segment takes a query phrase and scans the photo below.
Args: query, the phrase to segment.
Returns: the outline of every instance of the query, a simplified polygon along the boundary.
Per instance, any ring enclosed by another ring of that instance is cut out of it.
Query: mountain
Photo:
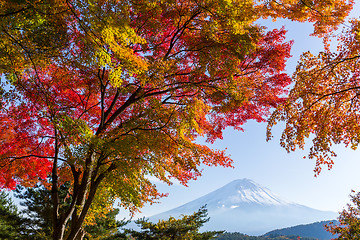
[[[207,205],[208,213],[210,221],[204,225],[203,230],[224,230],[230,232],[241,232],[250,235],[261,235],[272,230],[291,226],[336,218],[336,213],[322,211],[307,207],[303,205],[288,202],[281,199],[268,189],[248,179],[238,179],[210,193],[176,208],[151,217],[149,221],[157,221],[160,219],[166,219],[171,216],[176,218],[183,214],[191,214],[199,209],[202,205]]]
[[[300,237],[299,239],[299,236],[277,236],[273,237],[263,236],[249,236],[244,234],[238,233],[227,233],[227,232],[217,237],[213,240],[319,240],[319,239],[308,237]]]
[[[286,228],[274,230],[263,235],[266,236],[272,237],[281,236],[289,236],[293,235],[303,237],[310,237],[315,238],[321,240],[331,240],[329,239],[335,238],[335,236],[325,230],[324,226],[326,225],[330,225],[330,222],[334,222],[334,224],[335,224],[339,223],[335,220],[331,221],[325,221],[317,222],[309,224],[300,225]]]

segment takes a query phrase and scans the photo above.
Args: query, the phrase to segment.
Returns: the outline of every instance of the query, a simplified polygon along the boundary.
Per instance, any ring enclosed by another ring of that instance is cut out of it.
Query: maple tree
[[[95,224],[95,217],[108,212],[117,198],[121,205],[135,212],[146,202],[155,202],[161,195],[147,177],[154,176],[170,185],[172,177],[184,185],[201,174],[200,165],[231,166],[232,160],[223,152],[194,142],[198,136],[203,136],[211,143],[222,138],[222,131],[229,126],[242,131],[241,126],[248,120],[265,121],[271,110],[283,101],[291,79],[283,72],[292,42],[285,42],[285,29],[268,31],[255,23],[256,19],[271,17],[314,22],[314,35],[323,36],[341,24],[351,9],[353,2],[340,0],[324,1],[211,1],[144,1],[80,0],[13,1],[8,4],[1,0],[0,31],[3,40],[0,44],[1,72],[0,117],[0,188],[13,188],[17,185],[33,186],[41,180],[43,185],[52,190],[52,239],[74,239],[81,236],[82,226]],[[59,187],[67,182],[71,183],[69,197],[71,202],[63,207],[59,198]],[[50,8],[51,4],[56,4],[58,8]]]
[[[279,121],[286,121],[285,129],[281,138],[281,144],[288,151],[293,151],[299,148],[304,149],[306,138],[312,138],[312,145],[308,157],[311,159],[316,158],[315,174],[319,174],[323,165],[328,166],[329,170],[334,163],[333,159],[336,155],[332,148],[334,144],[342,144],[356,150],[360,141],[360,126],[359,117],[360,111],[359,92],[360,72],[359,68],[360,52],[360,19],[352,19],[349,26],[345,28],[337,37],[338,45],[336,52],[331,52],[329,46],[326,46],[325,51],[320,53],[316,56],[308,52],[304,53],[301,58],[293,77],[295,84],[289,95],[288,100],[275,111],[269,121],[268,132],[268,139],[271,139],[271,128]]]
[[[19,71],[26,69],[30,67],[36,68],[50,63],[52,59],[61,55],[61,51],[67,47],[69,43],[67,32],[67,12],[66,1],[58,0],[0,0],[0,36],[1,40],[0,45],[0,73],[12,72],[15,68]]]
[[[20,212],[22,226],[22,236],[18,239],[23,239],[25,238],[29,240],[51,239],[52,231],[52,217],[51,190],[47,189],[41,185],[37,185],[34,187],[28,188],[24,188],[20,186],[17,186],[14,196],[20,200],[20,204],[23,208]],[[113,237],[118,230],[118,228],[128,223],[124,221],[118,221],[115,219],[120,209],[114,209],[103,215],[99,215],[95,216],[94,223],[88,226],[84,225],[81,231],[83,239],[107,239]],[[68,194],[70,183],[68,182],[59,187],[59,199],[63,208],[66,208],[71,202],[71,198]]]
[[[359,221],[360,213],[360,193],[355,193],[353,190],[351,196],[350,194],[352,204],[347,204],[347,209],[343,210],[338,218],[338,223],[331,223],[325,226],[327,230],[337,237],[333,239],[343,240],[341,239],[358,239],[360,236],[360,219]]]

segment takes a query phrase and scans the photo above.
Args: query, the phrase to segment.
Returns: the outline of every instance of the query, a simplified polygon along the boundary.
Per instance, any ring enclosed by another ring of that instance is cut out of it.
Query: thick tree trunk
[[[57,130],[55,130],[55,151],[53,163],[52,174],[52,183],[51,194],[53,207],[52,218],[53,232],[52,234],[53,240],[62,240],[64,236],[66,223],[62,221],[60,221],[59,210],[59,199],[58,178],[58,173],[57,171],[59,148],[57,136]]]
[[[91,184],[90,179],[92,175],[92,167],[85,168],[85,172],[80,185],[79,182],[79,177],[80,173],[73,169],[74,185],[72,196],[73,197],[71,205],[68,208],[66,212],[59,213],[59,203],[57,167],[57,157],[55,157],[53,165],[52,176],[52,192],[53,214],[53,232],[52,236],[53,240],[62,240],[66,239],[71,240],[81,240],[85,236],[85,232],[82,228],[82,226],[84,219],[79,221],[79,217],[82,213],[86,215],[88,209],[84,210],[84,206],[86,202],[90,202],[90,205],[93,200],[93,196],[88,197],[88,189],[91,188]],[[66,225],[71,218],[71,222],[70,229],[66,230]],[[88,162],[88,166],[90,166],[93,159]]]
[[[53,208],[54,206],[53,217],[54,221],[53,226],[53,240],[82,240],[86,233],[83,228],[83,223],[93,201],[99,186],[106,174],[112,171],[116,168],[115,164],[111,164],[106,170],[101,173],[98,172],[100,166],[98,162],[101,157],[93,152],[90,145],[90,148],[82,170],[77,170],[74,165],[70,165],[74,180],[72,194],[72,202],[66,212],[60,213],[58,186],[57,165],[57,156],[54,161],[52,176],[53,178],[52,188]],[[67,224],[70,219],[71,222],[70,227],[66,229]]]
[[[77,199],[82,198],[79,194],[84,193],[78,189],[74,189],[73,196],[73,202],[67,211],[60,216],[58,216],[57,220],[53,226],[53,237],[52,235],[53,240],[82,240],[86,233],[82,228],[83,220],[85,219],[79,219],[79,215],[84,214],[85,216],[88,211],[84,212],[84,207],[77,205]],[[71,219],[71,223],[70,228],[66,229],[67,222]],[[85,202],[93,202],[93,197],[91,198],[87,198]]]
[[[64,223],[62,224],[55,224],[55,226],[53,230],[53,240],[63,240],[64,238],[65,228],[66,224]]]
[[[109,166],[109,167],[106,171],[100,174],[95,178],[90,178],[90,180],[88,183],[87,188],[89,189],[87,197],[83,203],[84,203],[81,208],[79,212],[74,211],[74,215],[77,215],[72,218],[71,228],[70,233],[66,239],[69,240],[75,240],[82,236],[81,240],[83,238],[85,233],[83,229],[82,230],[82,225],[88,212],[96,194],[97,189],[107,173],[112,171],[115,169],[115,165],[113,164]]]

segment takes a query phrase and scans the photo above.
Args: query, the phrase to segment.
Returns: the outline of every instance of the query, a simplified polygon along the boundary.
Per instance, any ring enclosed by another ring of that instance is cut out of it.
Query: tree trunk
[[[64,238],[65,228],[66,224],[64,223],[62,224],[55,224],[55,226],[53,230],[53,240],[63,240]]]
[[[59,211],[59,199],[58,178],[58,174],[57,170],[58,160],[59,148],[57,136],[57,130],[55,130],[55,151],[53,164],[52,171],[52,182],[51,195],[53,207],[52,215],[52,219],[53,231],[52,236],[54,240],[62,240],[64,236],[65,230],[66,222],[60,220]]]

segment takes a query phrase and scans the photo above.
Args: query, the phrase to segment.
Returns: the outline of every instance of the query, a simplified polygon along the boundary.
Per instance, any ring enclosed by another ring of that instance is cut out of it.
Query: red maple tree
[[[134,211],[147,202],[152,202],[162,195],[148,179],[150,175],[170,184],[170,178],[174,178],[184,184],[200,175],[200,164],[230,166],[232,161],[223,151],[215,150],[195,142],[197,137],[205,136],[210,143],[222,138],[222,131],[229,126],[242,131],[241,127],[247,120],[265,121],[271,110],[283,101],[291,80],[284,72],[286,59],[290,57],[291,42],[285,42],[285,29],[267,31],[252,22],[260,17],[273,16],[277,10],[281,17],[291,17],[292,12],[281,12],[279,6],[238,2],[218,1],[165,1],[158,3],[147,1],[122,2],[114,1],[58,1],[63,4],[61,13],[64,21],[48,21],[54,14],[42,15],[40,10],[36,11],[42,18],[36,20],[38,24],[50,24],[67,44],[53,52],[53,47],[23,43],[14,37],[20,35],[27,36],[25,31],[36,31],[31,28],[22,30],[12,29],[14,36],[9,41],[24,51],[25,57],[17,60],[32,63],[25,68],[21,66],[8,64],[15,67],[6,71],[8,83],[2,86],[0,120],[0,188],[14,188],[16,184],[30,186],[40,180],[52,190],[53,212],[53,239],[74,239],[82,235],[82,226],[85,220],[91,225],[91,213],[95,213],[112,204],[114,199],[119,198],[122,205]],[[58,191],[59,185],[67,181],[72,182],[69,194],[72,199],[70,206],[64,207],[59,202]],[[22,28],[32,15],[20,15],[43,5],[35,6],[6,14]],[[299,5],[291,11],[300,11],[314,22],[314,12],[305,5]],[[42,53],[51,57],[51,61],[44,61]],[[70,221],[70,227],[66,231],[66,224]],[[56,34],[47,37],[56,39]],[[67,30],[56,31],[57,27]],[[25,39],[31,43],[33,39]]]

